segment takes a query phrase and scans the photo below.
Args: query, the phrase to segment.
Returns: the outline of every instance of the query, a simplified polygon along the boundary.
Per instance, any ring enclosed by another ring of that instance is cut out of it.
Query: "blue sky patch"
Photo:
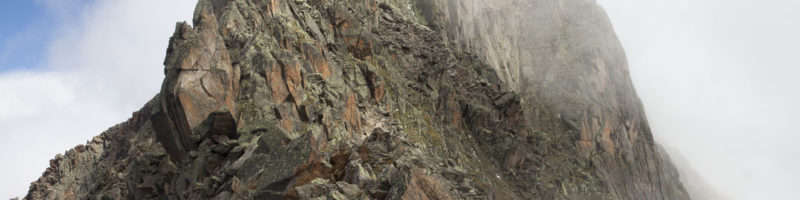
[[[0,2],[0,12],[3,16],[0,20],[0,38],[0,72],[19,70],[27,70],[41,68],[44,64],[48,44],[53,39],[51,34],[55,24],[52,15],[48,14],[47,9],[44,5],[35,1],[25,0],[12,0]]]

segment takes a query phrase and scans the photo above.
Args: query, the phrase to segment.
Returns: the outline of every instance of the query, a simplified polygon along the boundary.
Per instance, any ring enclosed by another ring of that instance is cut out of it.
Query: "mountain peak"
[[[32,184],[27,199],[504,199],[689,199],[674,168],[654,143],[643,110],[630,80],[624,54],[603,11],[593,1],[515,0],[470,1],[447,0],[378,0],[356,1],[301,0],[199,0],[192,25],[178,22],[166,52],[165,75],[161,91],[129,120],[54,159],[41,178]]]

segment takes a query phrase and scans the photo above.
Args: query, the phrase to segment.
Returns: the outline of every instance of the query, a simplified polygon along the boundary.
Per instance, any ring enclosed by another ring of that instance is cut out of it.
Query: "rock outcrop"
[[[590,0],[502,0],[480,1],[440,0],[199,0],[192,25],[179,22],[167,48],[164,83],[160,92],[129,120],[54,159],[41,178],[32,184],[27,199],[538,199],[689,199],[673,166],[656,145],[627,72],[624,54],[602,9]]]

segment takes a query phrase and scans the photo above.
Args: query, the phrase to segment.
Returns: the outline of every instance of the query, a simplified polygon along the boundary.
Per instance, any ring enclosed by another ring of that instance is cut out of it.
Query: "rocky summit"
[[[667,155],[653,140],[643,109],[630,80],[625,55],[603,10],[591,0],[198,0],[192,23],[178,23],[167,47],[164,68],[165,78],[160,92],[129,119],[50,161],[50,167],[32,184],[26,199],[545,199],[689,199]]]

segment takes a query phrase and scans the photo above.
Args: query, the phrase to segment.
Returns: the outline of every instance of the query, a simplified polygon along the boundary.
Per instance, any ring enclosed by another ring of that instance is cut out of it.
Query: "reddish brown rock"
[[[275,107],[275,111],[279,120],[280,120],[279,126],[284,129],[284,131],[291,133],[299,131],[300,127],[299,123],[300,118],[295,107],[295,104],[290,102],[283,102],[285,103],[279,104]]]
[[[277,61],[272,60],[267,62],[265,76],[267,80],[268,88],[269,86],[272,96],[273,102],[277,103],[281,103],[285,101],[289,95],[289,90],[287,89],[286,82],[283,78],[283,72],[282,68]]]
[[[323,47],[308,43],[303,43],[305,44],[301,44],[301,47],[304,58],[313,66],[317,73],[320,73],[323,79],[327,79],[331,74],[331,70],[329,64],[328,59],[323,52],[322,48]]]
[[[345,107],[342,114],[342,118],[347,122],[350,127],[350,130],[356,133],[360,131],[361,124],[361,120],[360,113],[357,107],[356,98],[355,93],[350,93],[345,100]]]
[[[296,100],[303,96],[303,76],[300,62],[289,52],[285,51],[281,51],[273,55],[278,61],[281,67],[283,73],[282,75],[287,89],[292,98]]]

